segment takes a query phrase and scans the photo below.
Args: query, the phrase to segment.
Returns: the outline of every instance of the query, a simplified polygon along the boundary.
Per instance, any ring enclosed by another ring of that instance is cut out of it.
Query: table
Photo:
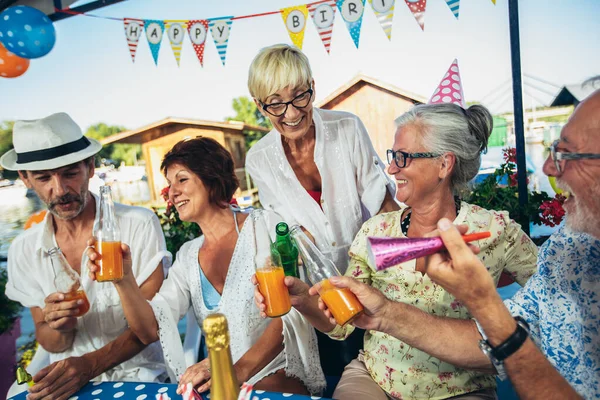
[[[166,393],[173,400],[183,399],[180,395],[176,394],[177,384],[171,384],[151,383],[129,382],[90,382],[68,400],[97,400],[111,399],[134,400],[155,400],[157,393]],[[314,396],[293,395],[286,393],[282,393],[268,392],[260,390],[252,392],[252,400],[293,400],[326,399]],[[28,392],[24,392],[8,400],[25,400]],[[203,399],[210,399],[208,393],[202,395]]]

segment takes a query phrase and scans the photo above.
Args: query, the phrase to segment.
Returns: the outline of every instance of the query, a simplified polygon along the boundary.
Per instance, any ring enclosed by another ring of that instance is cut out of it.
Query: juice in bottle
[[[101,258],[97,262],[100,269],[96,274],[97,281],[101,282],[117,280],[123,278],[123,266],[122,257],[121,242],[107,242],[97,241],[95,247],[97,251],[101,254]]]
[[[318,293],[321,298],[325,303],[335,319],[338,325],[343,326],[349,322],[350,322],[363,311],[363,307],[354,294],[348,288],[337,288],[330,283],[328,279],[326,279],[320,282]]]
[[[120,230],[111,193],[111,187],[106,185],[100,187],[100,198],[99,215],[94,227],[95,249],[101,256],[97,263],[99,270],[96,274],[97,281],[102,282],[118,280],[122,279],[123,275],[123,270],[121,246]]]
[[[67,293],[64,293],[64,301],[80,300],[79,299],[83,300],[83,304],[79,305],[79,313],[73,316],[77,317],[81,316],[88,312],[90,308],[90,304],[88,300],[87,296],[83,290],[78,290]]]
[[[266,314],[270,317],[279,317],[288,313],[291,308],[291,303],[288,290],[284,283],[285,273],[282,267],[273,266],[256,269],[256,276],[259,283],[259,290],[265,298],[265,303],[267,307]]]

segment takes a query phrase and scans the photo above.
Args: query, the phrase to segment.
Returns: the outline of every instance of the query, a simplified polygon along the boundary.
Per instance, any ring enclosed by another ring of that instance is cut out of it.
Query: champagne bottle
[[[363,311],[363,307],[354,294],[347,288],[340,289],[330,283],[329,278],[341,275],[331,260],[323,255],[297,224],[291,228],[290,234],[296,245],[299,251],[306,269],[308,277],[312,284],[316,286],[320,297],[325,303],[339,326],[343,326],[351,321]]]
[[[63,293],[65,301],[80,300],[84,301],[79,307],[79,312],[74,316],[77,317],[84,315],[90,308],[90,304],[86,294],[82,288],[79,274],[69,265],[60,248],[54,247],[48,251],[54,275],[54,283],[57,292]]]
[[[34,382],[32,376],[21,366],[20,365],[17,369],[16,373],[17,383],[19,385],[26,383],[29,385],[27,386],[33,386]]]
[[[208,350],[211,372],[211,377],[210,400],[234,400],[238,398],[240,389],[235,375],[230,348],[230,340],[227,321],[223,314],[215,313],[205,318],[203,322],[203,328],[206,340],[206,345]]]
[[[93,230],[95,241],[95,247],[97,251],[102,257],[97,262],[100,269],[96,274],[97,281],[101,282],[118,280],[122,279],[123,275],[122,252],[121,247],[120,228],[116,216],[110,186],[105,185],[100,187],[100,199],[99,216]]]
[[[274,247],[280,255],[284,270],[286,276],[299,277],[298,268],[298,249],[292,241],[289,232],[289,227],[285,222],[281,222],[276,225],[276,240],[273,245]]]

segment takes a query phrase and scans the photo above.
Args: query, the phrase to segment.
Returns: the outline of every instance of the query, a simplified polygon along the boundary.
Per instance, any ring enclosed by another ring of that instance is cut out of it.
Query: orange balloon
[[[26,230],[32,227],[33,226],[38,224],[43,221],[46,215],[47,211],[48,210],[42,210],[30,216],[28,220],[25,222],[24,226],[24,230]]]
[[[9,51],[0,43],[0,77],[11,78],[19,77],[26,72],[30,64],[30,60],[16,56],[16,55]]]

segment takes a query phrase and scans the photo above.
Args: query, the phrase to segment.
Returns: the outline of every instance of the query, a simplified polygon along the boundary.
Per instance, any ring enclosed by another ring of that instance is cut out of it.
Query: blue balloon
[[[6,9],[0,15],[0,42],[11,52],[20,57],[30,59],[42,57],[51,51],[56,41],[56,32],[52,22],[44,13],[34,8],[27,6],[14,6]]]

